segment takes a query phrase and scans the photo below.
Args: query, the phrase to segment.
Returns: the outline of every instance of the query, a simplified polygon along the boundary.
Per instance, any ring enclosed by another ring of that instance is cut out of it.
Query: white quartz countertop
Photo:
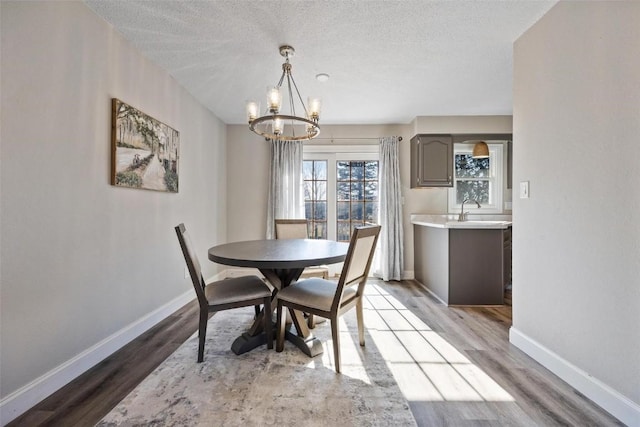
[[[512,226],[511,215],[494,215],[490,214],[484,215],[474,214],[476,215],[469,214],[467,220],[462,222],[458,222],[458,215],[445,215],[423,214],[411,214],[411,223],[417,225],[438,228],[461,229],[505,229]]]

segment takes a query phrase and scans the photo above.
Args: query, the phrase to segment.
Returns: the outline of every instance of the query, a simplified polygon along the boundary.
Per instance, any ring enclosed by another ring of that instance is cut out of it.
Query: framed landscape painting
[[[111,185],[176,193],[178,189],[179,163],[179,132],[118,99],[112,98],[112,154]]]

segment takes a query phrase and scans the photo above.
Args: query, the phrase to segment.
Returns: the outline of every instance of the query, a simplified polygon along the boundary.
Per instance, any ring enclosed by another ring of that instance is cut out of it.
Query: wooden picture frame
[[[112,132],[111,139],[112,145],[111,184],[115,186],[144,189],[174,193],[178,193],[179,159],[179,132],[174,129],[116,98],[112,98]]]

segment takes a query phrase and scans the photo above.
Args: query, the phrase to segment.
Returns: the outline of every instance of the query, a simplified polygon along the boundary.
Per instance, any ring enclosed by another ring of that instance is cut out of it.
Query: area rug
[[[313,332],[323,343],[324,353],[311,359],[290,343],[286,341],[284,351],[267,350],[265,345],[239,356],[232,353],[230,347],[234,339],[252,323],[253,307],[217,313],[209,320],[204,362],[197,364],[197,334],[192,336],[99,422],[97,426],[240,426],[293,425],[316,426],[416,426],[407,402],[380,352],[369,336],[366,348],[358,345],[357,326],[354,309],[342,317],[340,341],[342,374],[335,374],[330,327],[328,322],[317,325]]]

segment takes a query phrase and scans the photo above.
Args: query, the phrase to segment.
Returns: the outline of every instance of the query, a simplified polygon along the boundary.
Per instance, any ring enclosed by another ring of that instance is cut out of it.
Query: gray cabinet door
[[[411,188],[422,187],[453,187],[453,182],[452,176],[453,168],[453,139],[451,135],[416,135],[411,140]]]

